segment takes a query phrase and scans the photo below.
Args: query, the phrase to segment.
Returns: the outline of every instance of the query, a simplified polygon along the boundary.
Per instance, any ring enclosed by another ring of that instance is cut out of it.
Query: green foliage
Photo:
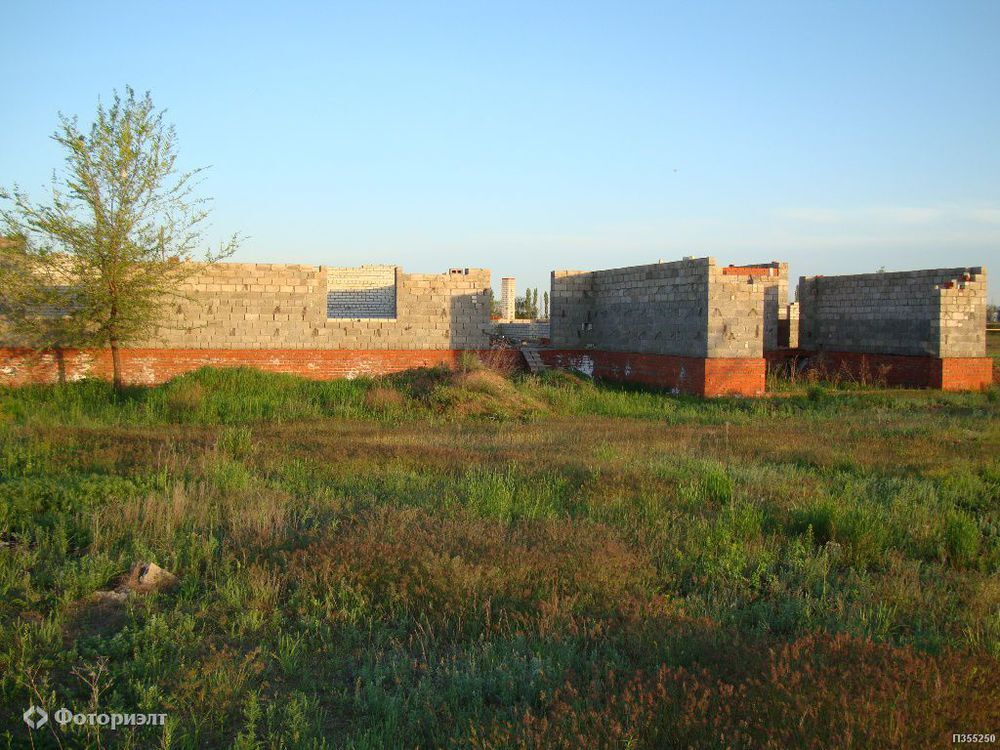
[[[807,396],[810,401],[817,402],[821,402],[827,399],[829,394],[826,388],[820,385],[810,385],[807,390]]]
[[[109,345],[114,355],[115,383],[121,385],[117,346],[147,338],[162,318],[162,306],[181,297],[181,284],[199,270],[193,262],[203,241],[202,228],[208,217],[207,200],[193,195],[200,169],[183,173],[176,168],[176,134],[164,121],[164,111],[157,111],[148,92],[141,99],[128,87],[123,98],[116,91],[109,105],[98,104],[96,118],[88,130],[80,130],[77,119],[63,116],[52,139],[66,151],[66,169],[61,178],[53,178],[51,203],[35,204],[20,189],[0,193],[12,205],[0,213],[7,233],[21,240],[15,252],[14,275],[22,292],[15,295],[18,330],[35,330],[29,342],[54,345]],[[210,263],[233,254],[239,243],[235,235],[213,252],[206,252],[201,259]],[[0,256],[0,269],[11,266]]]
[[[947,515],[944,534],[946,548],[949,558],[956,566],[963,567],[973,563],[980,548],[981,540],[981,533],[975,520],[965,512],[958,510],[953,510]]]
[[[537,287],[533,289],[527,288],[523,297],[516,297],[515,302],[515,317],[521,319],[536,319],[540,317],[540,313],[538,291]]]
[[[508,379],[472,366],[462,373],[436,368],[375,380],[319,382],[249,370],[199,370],[154,388],[115,389],[96,380],[0,392],[0,710],[15,717],[41,693],[49,704],[88,708],[92,692],[78,677],[101,658],[109,659],[99,704],[107,710],[169,712],[169,726],[61,736],[66,747],[307,747],[704,746],[724,732],[723,744],[756,747],[826,746],[874,736],[890,746],[922,746],[945,730],[942,715],[980,727],[995,713],[1000,655],[1000,491],[998,408],[985,394],[867,393],[831,388],[818,400],[801,391],[765,401],[697,399],[607,385],[565,372]],[[181,578],[177,590],[130,598],[119,611],[103,612],[91,600],[140,560],[153,560]],[[0,728],[0,744],[30,745],[20,724]]]

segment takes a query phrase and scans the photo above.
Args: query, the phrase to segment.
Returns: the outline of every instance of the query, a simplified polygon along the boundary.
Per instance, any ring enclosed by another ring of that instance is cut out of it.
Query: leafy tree
[[[88,133],[80,130],[77,119],[60,115],[60,125],[52,137],[66,152],[63,174],[53,178],[50,203],[34,203],[18,187],[0,193],[11,204],[0,213],[8,235],[21,239],[14,266],[20,265],[22,297],[19,327],[45,339],[46,316],[32,311],[31,299],[61,303],[63,334],[75,345],[108,346],[112,354],[114,387],[122,387],[120,347],[148,338],[161,319],[164,305],[172,298],[182,297],[180,285],[198,271],[195,260],[211,263],[231,255],[240,243],[237,235],[196,257],[203,242],[202,230],[209,215],[206,199],[193,196],[201,168],[181,173],[176,166],[176,137],[174,127],[164,122],[164,110],[156,111],[149,92],[140,98],[128,87],[123,98],[116,92],[109,106],[98,103],[96,118]]]
[[[522,319],[534,319],[538,317],[538,289],[527,288],[523,297],[517,297],[515,300],[515,317]]]
[[[544,319],[548,320],[550,316],[550,299],[549,292],[545,291],[543,294],[544,306]]]
[[[526,291],[524,297],[515,297],[515,319],[523,319],[527,316],[528,298],[528,292]]]

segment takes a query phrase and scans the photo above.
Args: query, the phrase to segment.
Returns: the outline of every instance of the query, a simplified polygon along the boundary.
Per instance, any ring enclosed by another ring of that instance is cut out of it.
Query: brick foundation
[[[755,396],[763,394],[765,389],[765,360],[761,358],[703,358],[665,355],[583,350],[542,349],[538,352],[545,364],[554,367],[577,370],[605,380],[640,384],[704,396],[742,395]]]
[[[421,367],[444,365],[454,368],[459,362],[464,350],[320,350],[298,349],[125,349],[120,352],[124,379],[129,384],[157,384],[204,366],[221,367],[251,366],[265,371],[289,373],[318,380],[380,375]],[[110,380],[112,371],[110,352],[106,350],[65,350],[61,356],[61,363],[54,354],[12,349],[0,349],[0,385],[13,385],[57,381],[60,365],[64,370],[67,381],[91,377]],[[518,350],[479,350],[473,352],[492,365],[510,370],[524,368],[524,358]]]
[[[854,353],[850,352],[813,352],[797,349],[764,352],[769,369],[776,371],[783,367],[795,366],[799,370],[812,370],[825,379],[844,379],[874,386],[891,386],[940,389],[949,391],[980,390],[993,384],[993,363],[990,357],[937,357]]]
[[[940,389],[955,391],[960,390],[982,390],[994,384],[993,359],[989,357],[951,357],[937,360],[939,367]]]

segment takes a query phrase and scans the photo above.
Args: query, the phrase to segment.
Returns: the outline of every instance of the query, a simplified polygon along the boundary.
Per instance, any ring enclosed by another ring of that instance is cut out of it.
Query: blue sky
[[[275,3],[6,3],[0,10],[4,36],[5,81],[0,126],[0,184],[16,183],[38,196],[61,156],[49,138],[60,110],[89,122],[98,98],[127,85],[151,91],[177,128],[183,166],[213,165],[203,189],[215,199],[213,232],[248,234],[236,260],[346,265],[392,261],[411,271],[436,272],[454,266],[483,266],[527,285],[545,287],[552,268],[600,268],[706,254],[728,263],[787,259],[793,276],[979,264],[1000,272],[1000,2],[799,2],[783,3]],[[1000,299],[1000,275],[989,296]]]

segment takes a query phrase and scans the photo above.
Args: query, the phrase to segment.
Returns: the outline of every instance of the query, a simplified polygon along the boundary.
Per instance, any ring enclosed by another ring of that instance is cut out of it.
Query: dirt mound
[[[512,419],[527,420],[546,411],[546,406],[539,401],[518,391],[512,382],[499,373],[491,370],[483,369],[454,374],[447,385],[438,385],[432,392],[429,400],[437,410],[448,416],[482,418],[499,420]]]
[[[593,380],[578,372],[559,369],[546,369],[537,376],[539,381],[545,385],[571,391],[582,391],[595,388]]]

